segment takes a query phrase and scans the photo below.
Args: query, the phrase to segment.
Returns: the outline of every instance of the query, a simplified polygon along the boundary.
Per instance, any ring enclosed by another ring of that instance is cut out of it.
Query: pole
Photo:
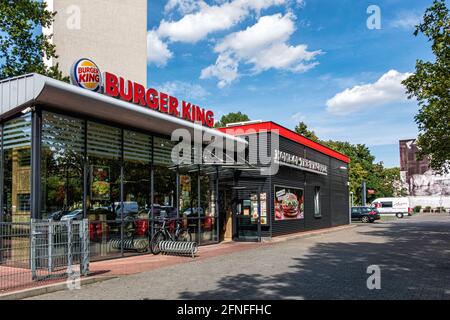
[[[364,179],[362,182],[362,199],[361,197],[362,206],[365,206],[367,201],[366,196],[366,183]]]
[[[350,192],[350,199],[349,214],[349,223],[350,225],[352,221],[351,217],[351,213],[353,205],[353,192]]]

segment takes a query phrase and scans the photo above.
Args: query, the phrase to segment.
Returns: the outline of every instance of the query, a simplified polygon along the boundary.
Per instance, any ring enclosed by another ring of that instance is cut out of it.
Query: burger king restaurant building
[[[36,74],[30,74],[0,81],[0,190],[0,222],[21,223],[36,219],[55,220],[88,219],[91,260],[117,257],[148,252],[141,248],[125,247],[126,239],[147,241],[155,229],[154,218],[160,216],[182,219],[200,245],[229,240],[250,241],[308,230],[332,227],[349,223],[348,178],[348,158],[272,122],[247,123],[214,130],[214,112],[129,81],[107,72],[102,76],[92,60],[82,59],[73,66],[72,85]],[[234,157],[235,163],[206,163],[182,165],[173,163],[172,151],[177,142],[171,141],[172,134],[177,128],[193,135],[199,130],[204,138],[203,145],[207,146],[207,136],[219,137],[227,143],[246,150],[243,162]],[[248,161],[254,151],[248,146],[255,142],[277,164],[278,170],[272,174],[260,174],[265,165]],[[118,239],[120,245],[112,246],[111,242]]]

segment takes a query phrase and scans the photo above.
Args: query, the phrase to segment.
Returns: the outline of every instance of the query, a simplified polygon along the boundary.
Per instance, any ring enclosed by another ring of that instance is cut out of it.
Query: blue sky
[[[148,9],[149,50],[148,85],[214,110],[217,118],[226,113],[240,111],[249,115],[251,119],[271,120],[292,129],[300,121],[304,121],[322,139],[333,139],[366,144],[372,151],[378,161],[383,161],[387,167],[399,166],[399,154],[398,139],[415,138],[418,132],[413,118],[419,109],[414,101],[407,101],[400,81],[414,71],[416,58],[428,60],[433,58],[425,38],[413,36],[414,26],[432,0],[377,0],[373,1],[357,0],[213,0],[207,1],[179,0],[149,0]],[[367,28],[368,10],[369,5],[377,5],[380,10],[381,29]]]

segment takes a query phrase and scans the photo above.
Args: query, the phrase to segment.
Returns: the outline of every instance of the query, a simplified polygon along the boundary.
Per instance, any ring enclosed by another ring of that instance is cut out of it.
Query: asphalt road
[[[158,269],[148,272],[111,280],[83,287],[79,290],[59,292],[36,297],[34,299],[229,299],[430,299],[450,299],[450,215],[432,216],[418,216],[366,225],[360,224],[355,228],[308,238],[298,239],[199,261]],[[368,290],[367,285],[368,274],[366,269],[373,264],[379,266],[381,273],[380,279],[381,289]]]

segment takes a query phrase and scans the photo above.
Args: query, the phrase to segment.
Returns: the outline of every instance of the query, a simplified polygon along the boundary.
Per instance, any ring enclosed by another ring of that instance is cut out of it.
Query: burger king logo
[[[71,79],[73,84],[85,89],[97,92],[100,90],[102,83],[102,79],[100,70],[96,64],[92,60],[83,58],[74,63],[71,72]]]

